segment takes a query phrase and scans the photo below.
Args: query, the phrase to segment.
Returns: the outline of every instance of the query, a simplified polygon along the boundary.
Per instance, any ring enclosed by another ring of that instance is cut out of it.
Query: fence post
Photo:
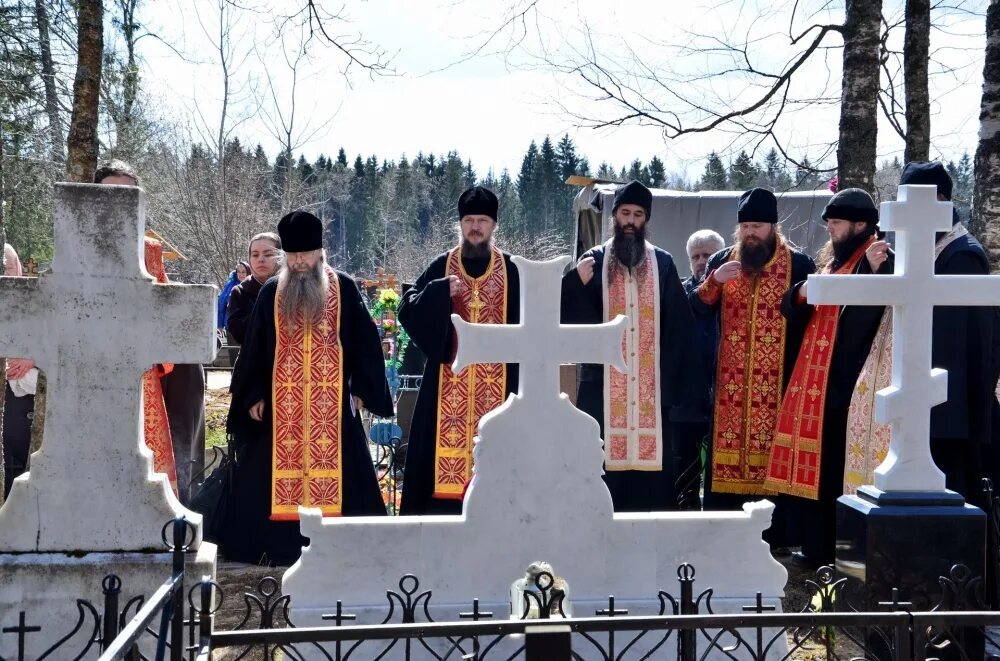
[[[698,613],[697,605],[694,601],[693,592],[695,569],[690,563],[684,563],[678,567],[677,574],[680,585],[680,615],[693,615]],[[696,636],[696,630],[688,628],[678,630],[678,649],[677,658],[682,661],[695,661],[697,653]]]
[[[174,520],[173,530],[172,567],[172,575],[179,578],[171,598],[170,655],[171,661],[183,661],[184,645],[183,635],[184,619],[184,581],[186,542],[188,524],[184,517],[179,517]]]
[[[525,661],[570,661],[572,657],[571,630],[570,626],[565,624],[528,625],[525,630]]]
[[[103,623],[103,630],[101,644],[101,652],[106,651],[118,634],[119,630],[119,599],[122,583],[121,579],[115,574],[109,574],[103,578],[102,587],[104,598]]]
[[[199,628],[198,654],[207,660],[211,655],[211,642],[213,613],[213,602],[212,598],[213,592],[213,586],[211,576],[205,575],[201,578],[200,591]]]

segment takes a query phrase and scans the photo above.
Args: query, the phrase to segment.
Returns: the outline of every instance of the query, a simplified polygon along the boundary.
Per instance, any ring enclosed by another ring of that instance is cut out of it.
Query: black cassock
[[[659,345],[661,422],[663,426],[663,465],[661,471],[608,471],[603,474],[617,512],[642,512],[679,509],[676,479],[698,451],[697,441],[679,427],[707,420],[708,387],[698,334],[690,307],[671,255],[662,249],[654,248],[658,270],[660,298],[658,309],[660,317],[660,340]],[[561,304],[561,322],[573,324],[596,324],[605,322],[601,276],[607,249],[601,244],[582,256],[595,258],[594,277],[584,286],[575,267],[563,277]],[[584,364],[579,367],[577,407],[592,416],[600,426],[603,439],[604,407],[604,365]]]
[[[222,542],[223,555],[228,559],[254,563],[289,564],[297,559],[306,540],[299,533],[298,522],[270,522],[272,462],[272,372],[275,358],[276,336],[274,313],[277,279],[273,277],[261,290],[252,314],[243,346],[234,369],[231,390],[233,398],[226,427],[233,438],[237,461]],[[341,316],[339,330],[344,362],[344,392],[342,404],[342,444],[343,516],[382,515],[386,513],[360,415],[351,416],[350,395],[360,396],[367,409],[380,416],[393,416],[393,404],[386,380],[382,348],[376,327],[363,303],[358,287],[349,276],[337,271],[341,296]],[[249,417],[249,408],[259,400],[266,402],[263,422],[256,422]]]
[[[979,478],[986,477],[997,478],[996,448],[991,444],[1000,411],[995,390],[1000,369],[1000,347],[995,346],[1000,328],[997,323],[997,307],[934,307],[933,319],[932,365],[948,371],[948,401],[934,407],[931,412],[931,450],[935,462],[946,474],[948,488],[962,494],[968,501],[981,507],[986,505]],[[953,275],[985,275],[990,273],[989,261],[980,243],[970,233],[954,239],[935,260],[935,273]]]
[[[440,366],[453,361],[455,353],[455,336],[450,317],[452,310],[449,281],[445,276],[448,252],[434,259],[403,298],[399,308],[399,321],[417,347],[426,354],[427,358],[410,428],[400,508],[401,515],[444,514],[462,514],[462,500],[433,497],[435,452],[437,443],[437,416]],[[519,323],[519,274],[509,255],[503,253],[507,275],[507,299],[506,318],[508,323]],[[461,258],[466,274],[478,279],[486,272],[490,258]],[[507,365],[506,395],[517,391],[518,365]]]

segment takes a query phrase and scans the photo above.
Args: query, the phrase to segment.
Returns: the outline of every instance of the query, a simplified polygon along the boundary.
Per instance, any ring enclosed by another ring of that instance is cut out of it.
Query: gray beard
[[[279,311],[286,320],[294,319],[297,311],[302,310],[305,320],[312,321],[319,319],[326,308],[327,291],[330,284],[323,260],[318,260],[314,268],[305,272],[293,272],[287,266],[283,266],[279,275],[279,288],[282,292]]]

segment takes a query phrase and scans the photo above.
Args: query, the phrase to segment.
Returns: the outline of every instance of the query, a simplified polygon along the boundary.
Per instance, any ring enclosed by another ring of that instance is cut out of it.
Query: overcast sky
[[[626,48],[639,54],[644,64],[670,82],[665,90],[718,106],[720,100],[749,98],[757,92],[736,76],[692,83],[677,81],[720,68],[720,58],[679,48],[710,36],[736,38],[747,34],[755,41],[751,55],[756,66],[774,67],[788,56],[788,3],[759,1],[601,2],[586,0],[540,0],[525,16],[526,37],[510,50],[510,30],[499,34],[478,57],[466,58],[496,28],[513,3],[484,0],[346,0],[344,12],[349,21],[328,24],[336,35],[359,35],[391,55],[392,75],[371,78],[355,66],[346,80],[342,72],[345,61],[336,51],[315,41],[300,75],[296,99],[299,151],[311,159],[344,147],[351,161],[358,153],[393,159],[420,151],[442,153],[454,149],[472,162],[479,174],[508,167],[515,176],[529,141],[570,134],[594,168],[603,160],[620,167],[634,158],[661,157],[669,169],[698,177],[709,149],[731,152],[749,142],[743,135],[719,131],[667,141],[656,127],[579,128],[571,113],[593,116],[612,110],[605,104],[594,104],[576,78],[553,71],[544,61],[568,62],[584,48],[586,27],[596,48],[609,64],[622,61]],[[142,7],[141,21],[173,48],[152,39],[141,40],[145,86],[158,110],[198,136],[199,125],[217,126],[221,105],[221,68],[206,32],[217,30],[219,10],[206,0],[157,0]],[[931,65],[932,154],[954,159],[975,149],[982,78],[982,57],[985,2],[965,2],[966,11],[934,17],[941,26],[932,36],[934,59],[943,63]],[[275,87],[279,104],[288,109],[292,79],[268,12],[244,12],[231,31],[235,59],[233,121],[241,121],[235,133],[245,142],[261,142],[272,156],[278,148],[272,130],[275,103],[268,88]],[[783,141],[797,154],[817,158],[823,145],[836,139],[839,105],[802,103],[779,129]],[[840,49],[833,48],[795,75],[797,97],[839,96]],[[882,157],[901,155],[903,143],[883,119],[880,125],[879,150]],[[812,23],[842,21],[842,6],[809,18],[809,1],[800,2],[798,30]],[[283,50],[294,53],[297,40],[287,32]],[[885,0],[888,14],[898,13],[902,1]],[[304,4],[303,0],[284,0],[288,7]]]

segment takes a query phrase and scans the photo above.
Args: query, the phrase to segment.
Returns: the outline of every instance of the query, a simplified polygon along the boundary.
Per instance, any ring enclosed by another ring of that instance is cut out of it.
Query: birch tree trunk
[[[72,116],[68,140],[67,176],[71,182],[91,183],[96,168],[98,151],[98,113],[103,53],[103,8],[101,0],[80,0],[78,19],[78,60],[74,84]]]
[[[844,40],[842,98],[837,155],[839,189],[855,187],[870,191],[874,190],[874,176],[876,168],[877,102],[880,86],[879,50],[882,0],[846,0],[846,19],[842,31]]]
[[[990,258],[993,272],[997,272],[1000,267],[1000,0],[991,0],[987,11],[986,22],[986,39],[983,92],[981,103],[979,140],[975,156],[973,205],[970,229],[982,242]]]
[[[906,133],[904,155],[904,162],[921,161],[929,160],[930,117],[928,83],[928,66],[930,35],[930,0],[907,0],[905,8],[904,67]]]

